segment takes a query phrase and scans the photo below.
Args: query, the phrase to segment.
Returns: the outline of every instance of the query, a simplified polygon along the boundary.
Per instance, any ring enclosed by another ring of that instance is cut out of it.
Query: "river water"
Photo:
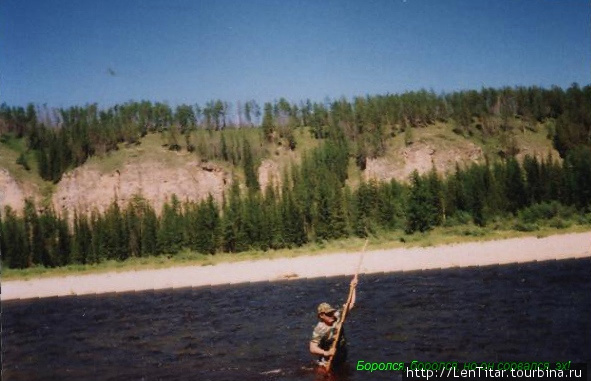
[[[344,303],[350,277],[327,278],[117,294],[10,301],[2,303],[3,380],[321,380],[312,370],[308,344],[316,320],[315,309],[319,302]],[[387,371],[368,373],[354,369],[358,361],[372,362],[451,361],[463,362],[534,361],[566,361],[591,363],[591,258],[514,265],[362,275],[358,287],[357,306],[350,314],[346,325],[349,348],[349,371],[336,377],[342,380],[393,380],[401,378],[401,372]]]

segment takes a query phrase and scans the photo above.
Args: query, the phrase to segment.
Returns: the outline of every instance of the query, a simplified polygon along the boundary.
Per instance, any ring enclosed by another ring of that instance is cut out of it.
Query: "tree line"
[[[12,134],[18,138],[25,138],[28,150],[32,151],[38,162],[39,175],[44,179],[57,182],[65,171],[83,164],[89,157],[117,149],[119,143],[140,144],[140,138],[149,133],[162,133],[170,149],[194,151],[198,148],[193,132],[197,130],[220,131],[235,128],[260,126],[263,138],[271,143],[283,138],[291,149],[297,148],[293,129],[304,126],[310,127],[314,138],[326,140],[331,128],[336,127],[355,145],[351,152],[360,168],[364,169],[367,158],[379,157],[385,153],[386,141],[391,137],[404,132],[410,141],[411,129],[423,127],[438,121],[450,123],[457,134],[481,134],[486,137],[507,133],[516,128],[515,120],[519,120],[521,128],[549,120],[549,136],[562,157],[579,145],[591,146],[591,87],[574,84],[567,89],[531,87],[471,90],[440,94],[424,90],[395,94],[379,95],[331,100],[327,98],[322,102],[302,101],[295,103],[282,98],[273,102],[266,102],[261,106],[254,100],[232,103],[214,99],[201,106],[182,104],[173,108],[166,103],[145,101],[129,102],[100,110],[97,104],[56,109],[30,104],[25,107],[11,107],[5,104],[0,105],[0,135]],[[27,168],[25,157],[19,157],[19,163]],[[208,154],[201,143],[201,155]]]
[[[122,208],[115,200],[104,213],[58,215],[50,208],[39,213],[31,201],[27,200],[23,215],[19,216],[8,207],[3,212],[0,221],[0,244],[3,264],[11,268],[25,268],[37,265],[52,267],[76,263],[91,264],[107,260],[124,260],[128,258],[177,253],[185,249],[207,254],[297,247],[310,242],[321,242],[353,236],[363,237],[383,231],[403,230],[408,234],[427,231],[438,226],[450,226],[471,223],[484,227],[502,220],[516,220],[515,229],[533,230],[539,221],[560,226],[575,215],[589,219],[584,213],[591,211],[591,149],[584,147],[572,149],[562,163],[550,156],[543,159],[527,156],[521,164],[512,157],[492,163],[473,164],[464,168],[458,166],[454,173],[444,178],[434,169],[425,174],[413,173],[409,183],[367,181],[352,189],[346,184],[349,143],[342,131],[334,128],[325,142],[284,173],[280,186],[269,185],[262,191],[256,186],[245,186],[235,179],[220,203],[211,196],[199,202],[182,202],[173,195],[158,214],[140,194]]]

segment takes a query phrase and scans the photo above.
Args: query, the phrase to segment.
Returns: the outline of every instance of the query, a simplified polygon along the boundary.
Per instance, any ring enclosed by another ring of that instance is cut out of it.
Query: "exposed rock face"
[[[83,167],[78,168],[64,175],[57,188],[53,198],[53,203],[56,211],[68,210],[71,214],[75,210],[84,213],[88,213],[95,209],[101,212],[105,211],[114,199],[117,199],[120,206],[125,206],[133,196],[140,195],[150,202],[158,214],[163,205],[174,194],[182,201],[199,201],[212,194],[217,200],[221,200],[224,190],[229,183],[228,175],[220,168],[210,163],[201,164],[195,161],[189,162],[182,166],[170,168],[156,161],[149,161],[135,164],[127,164],[122,169],[106,174]]]
[[[373,179],[380,181],[388,181],[394,179],[401,181],[407,181],[411,173],[416,170],[421,174],[429,172],[434,165],[438,172],[442,174],[454,169],[457,162],[463,165],[478,161],[483,158],[483,152],[481,148],[470,142],[466,142],[462,148],[439,149],[428,143],[418,142],[401,150],[400,154],[404,163],[396,163],[386,158],[368,159],[365,172],[366,180]]]
[[[272,184],[276,186],[280,184],[281,178],[281,172],[278,163],[270,159],[266,159],[260,164],[258,171],[258,180],[260,185],[260,189],[264,191],[268,184]]]
[[[174,165],[155,159],[144,159],[140,158],[107,173],[102,172],[89,165],[85,165],[65,174],[55,188],[51,201],[58,214],[67,209],[71,217],[76,209],[81,213],[89,213],[95,209],[100,212],[104,212],[116,197],[121,207],[126,206],[133,196],[140,195],[150,202],[159,214],[164,203],[175,193],[180,201],[199,201],[212,194],[216,200],[221,201],[223,193],[231,183],[231,175],[215,162],[201,162],[194,160],[180,163],[176,160]],[[484,155],[481,147],[469,141],[445,141],[443,145],[435,141],[424,140],[390,153],[385,157],[368,160],[363,176],[368,180],[388,181],[394,179],[407,182],[414,169],[423,175],[434,167],[442,175],[454,170],[457,162],[463,167],[483,160]],[[28,197],[35,198],[39,207],[39,189],[34,185],[17,181],[8,170],[0,168],[0,209],[8,205],[21,214],[24,207],[24,200]],[[258,169],[258,179],[263,192],[268,184],[281,185],[283,171],[288,163],[298,162],[298,156],[290,150],[276,157],[264,159]],[[539,158],[546,156],[548,152],[540,153],[525,145],[518,156],[521,160],[526,153],[537,154]],[[552,150],[554,158],[559,160],[559,155]]]
[[[28,196],[21,185],[16,181],[6,169],[0,168],[0,213],[2,213],[5,206],[9,206],[15,211],[20,213],[24,207],[24,200]]]

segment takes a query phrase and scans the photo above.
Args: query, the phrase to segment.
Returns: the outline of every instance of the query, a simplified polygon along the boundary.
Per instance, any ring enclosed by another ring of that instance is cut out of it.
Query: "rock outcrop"
[[[21,185],[11,175],[7,169],[0,168],[0,214],[4,211],[4,206],[10,206],[14,211],[20,212],[24,206],[24,201],[26,197],[30,197],[31,195],[27,193]]]
[[[120,206],[125,206],[135,195],[139,195],[148,200],[158,213],[166,201],[176,194],[180,201],[199,201],[212,194],[217,200],[221,200],[224,190],[229,183],[229,176],[219,167],[210,163],[188,162],[181,166],[171,168],[157,161],[149,161],[140,163],[126,164],[122,168],[106,174],[99,171],[82,166],[64,175],[53,196],[53,204],[57,212],[67,210],[71,213],[75,210],[84,213],[88,213],[95,209],[101,212],[107,209],[113,200],[117,199]]]
[[[454,169],[457,163],[464,165],[483,159],[483,152],[481,148],[470,142],[466,142],[462,148],[454,148],[440,149],[429,143],[419,142],[402,149],[399,156],[402,160],[397,162],[387,158],[368,159],[365,174],[366,180],[373,179],[380,181],[388,181],[394,179],[401,181],[407,181],[411,173],[416,170],[421,174],[428,172],[434,167],[440,174],[444,174]]]

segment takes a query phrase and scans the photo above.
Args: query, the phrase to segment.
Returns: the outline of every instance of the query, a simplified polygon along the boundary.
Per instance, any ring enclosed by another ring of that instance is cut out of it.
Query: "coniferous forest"
[[[591,223],[591,86],[572,85],[569,89],[528,87],[460,91],[442,95],[427,91],[311,102],[291,103],[284,99],[259,105],[254,101],[233,104],[216,99],[201,105],[179,105],[173,109],[164,103],[130,102],[104,109],[95,104],[56,110],[43,106],[11,107],[4,104],[0,107],[0,140],[23,139],[29,154],[20,156],[16,162],[29,172],[31,156],[41,179],[57,183],[65,172],[84,164],[90,157],[104,155],[125,145],[138,145],[146,134],[161,134],[169,150],[186,150],[203,159],[225,161],[242,169],[245,183],[235,178],[220,203],[211,196],[199,202],[181,201],[174,196],[158,211],[140,195],[123,207],[114,201],[104,213],[93,212],[88,215],[72,211],[58,213],[50,207],[41,208],[28,199],[23,211],[2,210],[0,222],[0,244],[3,265],[16,269],[39,265],[53,267],[76,263],[91,264],[106,260],[176,253],[185,249],[207,254],[297,247],[310,242],[320,242],[354,236],[364,237],[384,231],[401,230],[407,234],[429,231],[435,227],[472,224],[493,229],[509,220],[516,230],[536,230],[541,223],[559,227],[573,220]],[[438,122],[445,123],[456,134],[466,136],[503,137],[516,128],[535,128],[543,122],[560,157],[527,157],[517,161],[510,139],[497,157],[486,157],[485,163],[458,164],[452,173],[413,173],[407,182],[362,182],[353,189],[347,182],[349,164],[353,163],[363,172],[368,159],[382,157],[389,138],[402,134],[411,145],[413,132]],[[292,151],[299,148],[293,131],[306,128],[318,145],[284,172],[279,186],[260,187],[256,174],[257,154],[248,140],[226,140],[223,134],[216,150],[194,141],[194,131],[218,132],[229,129],[258,130],[264,143],[280,143]]]

